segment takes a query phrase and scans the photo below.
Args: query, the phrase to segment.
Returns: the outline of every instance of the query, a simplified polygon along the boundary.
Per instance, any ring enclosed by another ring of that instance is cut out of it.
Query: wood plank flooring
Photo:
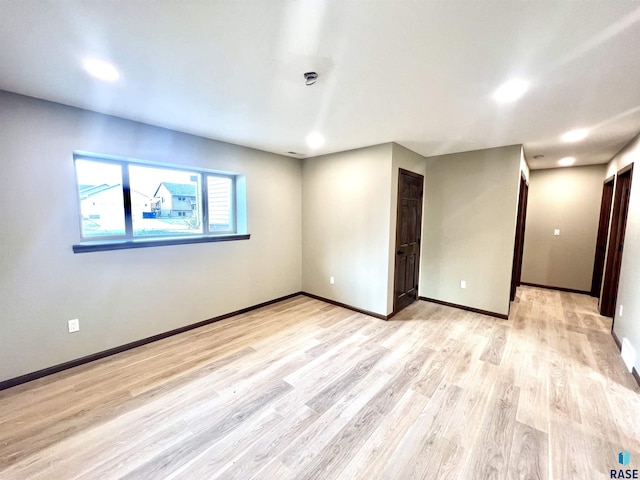
[[[631,451],[631,468],[640,468],[640,389],[623,365],[610,333],[611,320],[598,315],[595,299],[581,295],[522,286],[507,321],[419,301],[387,322],[301,296],[17,387],[0,392],[0,479],[374,479],[604,479],[617,465],[617,451]]]

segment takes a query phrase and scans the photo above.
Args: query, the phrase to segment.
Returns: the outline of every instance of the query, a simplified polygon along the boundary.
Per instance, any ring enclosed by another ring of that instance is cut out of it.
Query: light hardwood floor
[[[596,301],[588,296],[522,287],[507,321],[419,301],[386,322],[301,296],[45,378],[0,393],[0,479],[212,479],[377,479],[604,479],[617,465],[617,451],[630,450],[633,468],[640,468],[640,389],[624,367],[610,333],[611,320],[597,315]]]

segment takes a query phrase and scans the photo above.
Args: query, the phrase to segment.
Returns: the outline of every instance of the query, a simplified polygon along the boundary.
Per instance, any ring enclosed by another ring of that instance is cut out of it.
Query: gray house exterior
[[[196,206],[196,189],[195,185],[166,182],[161,182],[153,196],[159,199],[159,217],[192,217]]]

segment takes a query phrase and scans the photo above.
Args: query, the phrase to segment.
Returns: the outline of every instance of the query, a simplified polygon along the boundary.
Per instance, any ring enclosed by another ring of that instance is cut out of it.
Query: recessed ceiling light
[[[562,135],[561,139],[565,142],[575,142],[585,139],[588,134],[588,129],[576,129],[566,133]]]
[[[574,164],[575,162],[575,158],[573,157],[565,157],[558,161],[558,164],[561,166],[570,166]]]
[[[120,77],[120,73],[114,65],[106,61],[91,57],[87,57],[82,60],[82,65],[86,72],[92,76],[100,80],[112,82],[117,81]]]
[[[514,79],[506,82],[499,87],[493,94],[493,99],[500,103],[505,103],[514,101],[521,97],[529,88],[529,84],[527,81],[519,79]]]
[[[321,147],[324,143],[325,142],[324,138],[320,133],[314,132],[307,136],[306,140],[309,147],[313,149],[315,149]]]

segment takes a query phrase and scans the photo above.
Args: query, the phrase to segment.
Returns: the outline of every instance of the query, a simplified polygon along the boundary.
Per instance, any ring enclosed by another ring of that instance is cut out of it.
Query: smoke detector
[[[304,76],[306,85],[309,86],[315,84],[318,78],[318,74],[315,72],[307,72],[303,74]]]

